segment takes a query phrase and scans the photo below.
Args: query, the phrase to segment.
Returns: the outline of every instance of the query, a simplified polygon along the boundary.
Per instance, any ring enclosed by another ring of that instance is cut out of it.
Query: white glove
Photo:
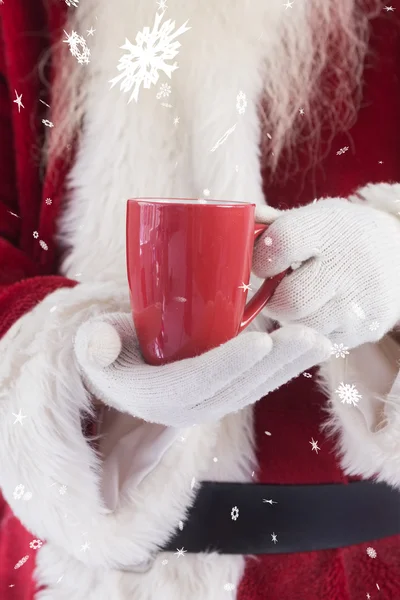
[[[154,422],[173,427],[184,427],[199,423],[216,421],[227,414],[244,408],[316,364],[324,361],[330,356],[331,344],[326,338],[302,326],[288,326],[271,334],[256,332],[244,332],[232,340],[200,356],[161,366],[151,366],[145,363],[141,355],[130,313],[111,313],[88,321],[79,327],[74,342],[75,353],[86,385],[95,396],[120,411],[125,412],[149,422]]]
[[[264,278],[272,276],[292,266],[295,270],[283,279],[265,310],[267,315],[283,324],[300,323],[328,336],[333,343],[342,343],[349,347],[355,347],[364,343],[377,341],[388,331],[392,329],[400,317],[400,223],[395,216],[362,203],[353,203],[343,199],[323,199],[303,207],[282,212],[256,243],[253,258],[253,269],[256,275]]]

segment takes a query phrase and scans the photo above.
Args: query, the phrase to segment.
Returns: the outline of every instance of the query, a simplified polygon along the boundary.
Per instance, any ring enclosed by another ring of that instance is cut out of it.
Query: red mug
[[[126,229],[127,270],[133,319],[143,357],[148,364],[159,365],[199,355],[233,338],[249,324],[265,306],[285,274],[280,274],[264,282],[246,306],[246,300],[252,262],[254,242],[269,225],[254,223],[255,205],[247,203],[167,198],[128,199]]]

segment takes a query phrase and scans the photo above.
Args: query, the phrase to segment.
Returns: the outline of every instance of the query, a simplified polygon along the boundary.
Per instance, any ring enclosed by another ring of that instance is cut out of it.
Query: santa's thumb
[[[285,212],[266,205],[262,206],[256,206],[255,215],[255,220],[257,223],[268,224],[273,222],[280,216]]]

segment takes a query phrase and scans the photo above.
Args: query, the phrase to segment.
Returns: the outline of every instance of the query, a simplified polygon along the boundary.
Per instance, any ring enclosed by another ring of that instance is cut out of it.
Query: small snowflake
[[[120,82],[120,90],[124,92],[132,91],[128,103],[134,99],[137,103],[139,91],[141,84],[146,90],[159,81],[159,71],[164,72],[170,79],[172,74],[178,67],[177,63],[170,64],[166,63],[178,55],[181,44],[175,39],[192,28],[186,27],[188,20],[174,32],[176,22],[169,19],[161,24],[164,13],[156,13],[153,27],[144,27],[143,31],[137,33],[135,40],[136,44],[132,44],[126,37],[125,44],[120,48],[128,51],[120,59],[117,68],[121,73],[110,81],[111,87]]]
[[[50,128],[53,128],[54,126],[54,124],[50,121],[46,119],[42,119],[42,123],[46,126]]]
[[[42,542],[41,540],[33,539],[35,540],[31,541],[29,545],[31,549],[38,549],[42,546]]]
[[[379,322],[375,320],[370,323],[369,328],[371,331],[375,331],[380,328]]]
[[[396,9],[392,6],[385,6],[384,9],[388,12],[392,12]]]
[[[345,356],[349,354],[348,349],[349,348],[345,346],[341,343],[339,344],[333,344],[332,347],[331,354],[336,356],[334,357],[339,358],[345,358]]]
[[[365,319],[365,313],[363,309],[360,305],[356,303],[352,303],[351,308],[356,315],[361,319]]]
[[[237,123],[236,123],[226,131],[218,140],[210,150],[210,152],[214,152],[217,148],[221,146],[236,129]]]
[[[173,120],[173,124],[176,125],[178,125],[180,121],[180,117],[175,117]]]
[[[168,560],[167,559],[164,559],[164,561],[163,559],[161,563],[164,567],[167,563],[168,565]]]
[[[304,372],[303,375],[304,377],[308,378],[312,378],[312,374],[308,372]]]
[[[161,84],[160,89],[156,96],[157,99],[159,99],[163,97],[168,97],[171,93],[172,89],[170,85],[166,83],[162,83],[164,84]]]
[[[48,250],[48,246],[43,240],[39,240],[39,244],[43,250],[47,251]]]
[[[343,154],[349,150],[349,147],[346,146],[340,149],[340,150],[336,152],[336,155],[340,155]]]
[[[318,454],[318,450],[320,450],[319,446],[318,445],[318,441],[316,441],[312,438],[310,442],[309,442],[312,446],[312,450],[317,452],[316,453]]]
[[[235,521],[238,519],[239,515],[239,510],[237,506],[234,506],[231,511],[231,519]]]
[[[181,531],[182,531],[184,526],[183,521],[180,520],[178,524],[178,526],[180,530]]]
[[[90,542],[86,542],[81,546],[80,550],[84,552],[90,548]]]
[[[184,556],[187,552],[183,547],[181,549],[177,549],[177,552],[173,554],[178,556],[179,559],[180,556]]]
[[[39,236],[39,235],[37,231],[35,231],[33,232],[33,236],[36,240]]]
[[[244,281],[240,287],[239,285],[239,289],[243,289],[243,291],[251,291],[251,285],[249,284],[245,284]]]
[[[74,7],[78,7],[79,1],[80,0],[65,0],[66,5],[70,7],[72,6]]]
[[[29,491],[24,494],[23,499],[25,501],[29,501],[32,497],[32,492],[29,492]]]
[[[304,109],[302,108],[299,109],[299,114],[303,116],[305,113]]]
[[[18,561],[14,567],[14,569],[19,569],[22,565],[26,563],[29,558],[29,555],[25,555],[20,561]]]
[[[22,103],[22,94],[18,95],[17,91],[15,89],[16,99],[12,102],[15,103],[16,103],[18,107],[18,112],[20,112],[21,107],[24,108],[25,108],[23,104]]]
[[[246,95],[243,91],[239,91],[236,98],[236,107],[239,114],[244,114],[245,111],[247,106],[247,102]]]
[[[158,6],[160,10],[165,11],[167,9],[166,0],[158,0],[157,2],[157,6]]]
[[[93,36],[96,30],[92,27],[88,30],[87,31],[87,35],[89,36]]]
[[[25,489],[24,485],[20,484],[15,487],[13,494],[14,499],[18,500],[22,498],[24,494],[25,490]]]
[[[277,534],[275,534],[274,531],[271,535],[271,539],[274,544],[276,544],[278,540],[277,539]]]
[[[357,402],[363,397],[359,393],[354,384],[344,384],[342,381],[339,386],[335,391],[335,393],[338,394],[342,404],[349,404],[355,406],[359,403]]]
[[[59,489],[59,494],[61,495],[65,495],[66,491],[67,491],[67,487],[66,485],[62,485]]]
[[[85,39],[74,31],[73,30],[70,36],[64,29],[64,33],[67,35],[67,40],[63,40],[63,43],[67,43],[69,45],[71,54],[76,58],[79,64],[88,64],[90,61],[90,50],[88,47]]]
[[[50,198],[46,198],[45,202],[47,206],[48,205],[51,205],[52,203],[52,199]]]
[[[235,588],[234,584],[230,583],[225,583],[224,586],[223,585],[225,591],[233,591]]]
[[[366,550],[368,556],[373,559],[377,557],[377,553],[375,549],[372,547],[368,547]]]

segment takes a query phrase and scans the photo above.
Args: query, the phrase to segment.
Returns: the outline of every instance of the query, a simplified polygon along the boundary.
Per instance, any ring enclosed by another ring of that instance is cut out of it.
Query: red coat
[[[63,197],[63,183],[70,165],[60,161],[42,176],[39,161],[39,149],[44,136],[44,106],[39,99],[51,105],[51,97],[40,80],[36,66],[45,49],[61,35],[66,6],[62,1],[54,3],[47,13],[40,1],[24,0],[14,3],[6,1],[0,9],[0,335],[4,334],[15,320],[55,289],[76,283],[57,275],[57,250],[53,242],[57,217]],[[336,136],[324,160],[313,170],[301,170],[283,183],[270,184],[268,173],[264,172],[265,191],[271,205],[286,208],[310,202],[317,196],[347,196],[361,185],[383,181],[400,181],[400,65],[400,3],[396,0],[391,3],[398,12],[384,12],[374,22],[363,99],[357,122],[349,132]],[[307,599],[349,600],[368,597],[389,600],[400,598],[400,537],[394,537],[369,544],[377,550],[377,558],[371,560],[366,553],[367,543],[344,549],[294,555],[271,555],[249,562],[239,590],[238,600],[260,600],[264,598],[286,600]],[[320,433],[324,399],[312,380],[301,376],[256,405],[256,423],[259,465],[258,480],[267,483],[322,483],[347,481],[335,459],[333,442]],[[35,550],[28,548],[33,536],[23,529],[8,507],[0,501],[0,600],[30,600],[33,596],[32,574]],[[309,439],[316,438],[321,449],[317,455],[310,450]],[[20,111],[14,101],[16,92],[20,94],[25,108]],[[13,569],[17,562],[25,555],[31,556],[22,567]],[[350,150],[338,156],[338,150],[347,146]],[[38,240],[43,240],[49,248],[45,251]],[[45,204],[46,197],[51,197],[52,205]],[[297,159],[302,162],[300,147]]]

